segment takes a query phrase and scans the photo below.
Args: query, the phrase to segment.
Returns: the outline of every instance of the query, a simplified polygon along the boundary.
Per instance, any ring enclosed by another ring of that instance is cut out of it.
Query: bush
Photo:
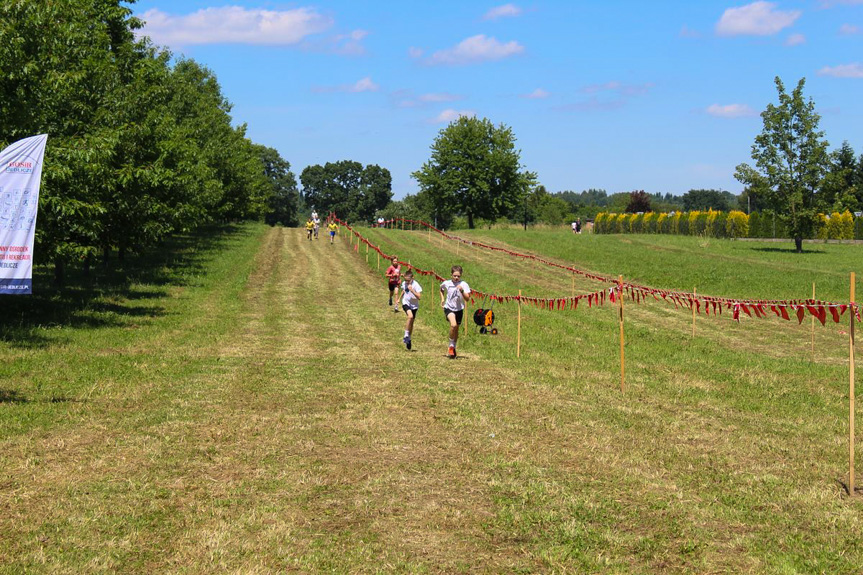
[[[738,238],[750,237],[750,224],[753,216],[757,216],[757,212],[751,216],[748,216],[741,211],[733,210],[728,215],[725,222],[726,234],[727,237]]]
[[[670,233],[670,224],[667,213],[660,213],[656,219],[656,229],[657,233],[664,234]]]
[[[614,233],[624,233],[628,231],[628,227],[629,219],[628,214],[623,213],[618,215],[617,214]]]
[[[630,233],[643,233],[643,214],[632,214],[630,217],[629,228]]]
[[[603,212],[601,212],[596,215],[594,219],[593,232],[598,234],[603,233],[603,222],[606,214]]]
[[[677,234],[682,235],[689,235],[690,225],[690,219],[686,213],[680,213],[677,218]]]
[[[849,240],[854,239],[854,216],[847,210],[839,216],[840,222],[840,233],[838,239],[845,240]]]
[[[712,220],[709,220],[711,233],[712,237],[720,238],[724,238],[728,237],[726,230],[726,225],[728,214],[720,211],[713,212]]]
[[[748,233],[746,237],[755,238],[761,237],[762,223],[762,216],[757,212],[752,212],[748,217]]]
[[[826,215],[822,214],[818,214],[813,239],[825,240],[828,239],[829,228],[829,224],[830,220]]]
[[[863,240],[863,217],[855,218],[854,225],[854,238],[858,240]]]
[[[669,227],[670,233],[679,235],[683,233],[680,228],[681,228],[681,212],[675,212],[673,216],[669,216],[670,223]]]
[[[642,228],[644,233],[648,233],[651,234],[656,233],[656,216],[655,212],[649,212],[644,214]]]

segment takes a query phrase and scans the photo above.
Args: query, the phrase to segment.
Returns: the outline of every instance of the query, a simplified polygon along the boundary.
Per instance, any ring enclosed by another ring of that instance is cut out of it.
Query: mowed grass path
[[[725,336],[719,327],[689,343],[686,324],[646,323],[673,314],[643,309],[630,389],[622,395],[617,385],[614,312],[526,313],[525,322],[533,331],[521,360],[513,357],[513,308],[500,308],[503,333],[497,339],[468,333],[456,362],[445,359],[445,330],[433,281],[420,277],[426,293],[410,353],[400,344],[404,317],[386,306],[385,282],[345,242],[306,241],[301,230],[250,226],[208,256],[195,282],[115,304],[154,313],[124,316],[108,326],[34,330],[41,345],[3,345],[0,419],[0,572],[25,572],[431,572],[693,572],[858,573],[863,557],[859,536],[863,504],[844,495],[842,366],[816,365],[778,353],[752,358],[739,330]],[[554,280],[518,267],[501,272],[501,262],[478,254],[465,278],[552,288]],[[454,260],[419,236],[391,233],[391,241],[429,257]]]

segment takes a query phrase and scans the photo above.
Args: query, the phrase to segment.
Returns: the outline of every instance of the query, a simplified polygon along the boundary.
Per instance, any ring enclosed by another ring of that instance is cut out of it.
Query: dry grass
[[[589,316],[526,312],[525,356],[514,359],[512,310],[501,308],[502,335],[495,339],[467,334],[457,362],[443,358],[445,338],[433,284],[420,278],[426,290],[410,353],[400,344],[404,318],[387,307],[385,281],[342,242],[306,241],[301,230],[263,229],[214,274],[213,283],[164,301],[165,313],[120,342],[112,332],[29,353],[90,375],[70,390],[80,400],[54,405],[54,422],[20,432],[13,430],[39,403],[0,402],[0,417],[7,425],[0,453],[0,572],[435,572],[855,572],[861,560],[859,505],[843,497],[837,461],[843,439],[818,427],[824,416],[841,412],[842,392],[826,383],[834,372],[815,372],[810,381],[778,366],[787,355],[774,352],[738,369],[723,362],[749,357],[754,344],[767,346],[768,332],[741,337],[748,324],[728,330],[705,320],[695,342],[687,343],[689,324],[665,306],[632,306],[633,328],[646,349],[632,347],[631,388],[619,394],[613,349],[615,320],[611,308]],[[522,263],[504,265],[494,256],[470,253],[471,271],[506,288],[513,275],[538,290],[570,289],[570,281]],[[443,267],[432,248],[408,241],[395,248]],[[0,385],[34,399],[26,383]]]

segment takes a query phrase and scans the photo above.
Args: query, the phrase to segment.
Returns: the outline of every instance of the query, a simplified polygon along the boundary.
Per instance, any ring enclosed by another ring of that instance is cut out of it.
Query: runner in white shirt
[[[449,338],[449,345],[447,355],[451,360],[457,358],[456,348],[460,325],[462,321],[465,304],[465,299],[470,293],[470,288],[467,283],[461,280],[462,270],[461,266],[456,265],[451,268],[452,279],[444,281],[440,287],[441,304],[446,318],[450,325]]]
[[[402,294],[402,307],[407,316],[403,341],[408,351],[412,349],[412,332],[415,318],[417,313],[422,290],[420,284],[413,279],[413,271],[409,270],[403,275],[404,279],[401,284]]]

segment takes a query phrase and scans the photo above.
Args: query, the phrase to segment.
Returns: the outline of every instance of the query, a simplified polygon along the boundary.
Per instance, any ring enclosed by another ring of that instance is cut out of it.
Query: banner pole
[[[619,295],[619,315],[620,337],[620,348],[621,370],[621,393],[625,392],[625,365],[624,342],[624,314],[623,291],[623,282],[622,275],[620,275],[618,284],[619,288],[618,297]]]
[[[815,347],[814,343],[815,335],[815,318],[814,315],[811,319],[811,362],[814,363],[815,361]],[[816,285],[813,281],[812,292],[812,296],[813,304],[816,296]],[[853,301],[853,295],[852,298]]]
[[[693,288],[693,292],[694,298],[691,305],[692,311],[692,338],[695,339],[696,321],[696,312],[695,297],[697,297],[697,288]]]
[[[517,337],[517,358],[520,358],[521,328],[521,312],[522,304],[521,297],[523,291],[519,290],[518,308]]]
[[[850,318],[849,343],[850,387],[849,394],[850,401],[849,406],[849,460],[850,464],[849,473],[849,496],[853,497],[855,494],[855,382],[855,358],[854,354],[855,334],[855,318],[854,311],[852,308]],[[851,282],[850,289],[851,302],[855,303],[855,273],[851,271],[850,282]]]

